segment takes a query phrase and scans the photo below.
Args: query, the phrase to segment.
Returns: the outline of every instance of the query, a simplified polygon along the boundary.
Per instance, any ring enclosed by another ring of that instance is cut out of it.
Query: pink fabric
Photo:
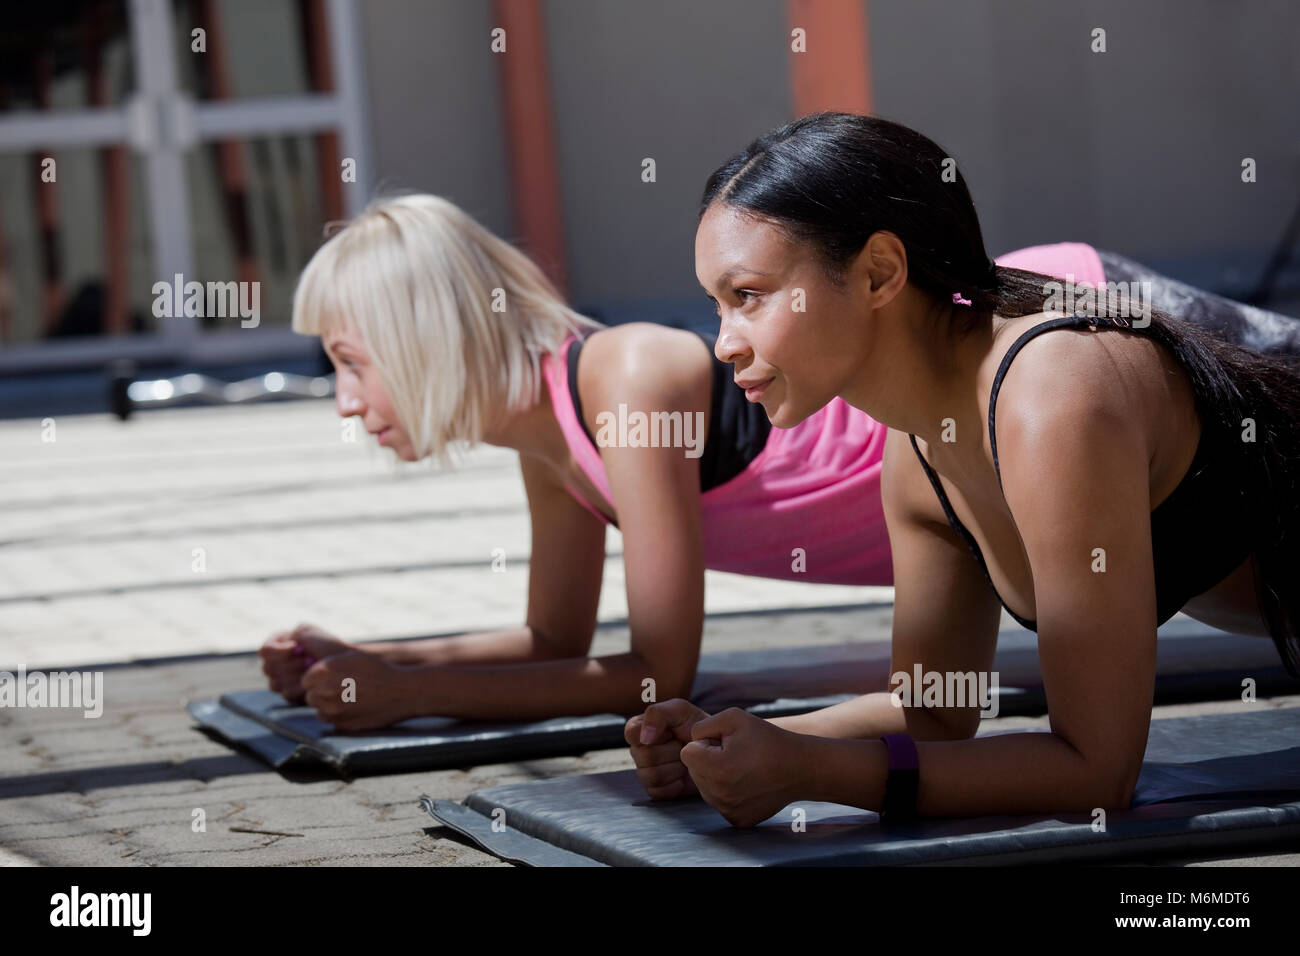
[[[590,441],[577,417],[568,385],[567,363],[568,349],[577,338],[571,335],[563,344],[557,355],[546,354],[542,356],[541,367],[556,417],[571,453],[583,472],[608,503],[614,505],[611,489],[599,453]],[[566,483],[565,487],[574,498],[606,525],[611,522],[572,486]]]
[[[887,428],[838,398],[791,429],[772,428],[764,449],[740,475],[700,496],[707,568],[769,578],[855,585],[892,585],[892,565],[880,491],[882,457]],[[567,383],[567,352],[574,339],[567,340],[557,355],[543,356],[542,368],[555,413],[573,457],[594,486],[617,509],[600,456],[577,419]],[[1064,278],[1072,272],[1076,282],[1104,283],[1101,261],[1092,247],[1079,243],[1060,243],[1015,250],[996,259],[998,264]],[[568,491],[602,521],[609,522],[571,486]],[[795,549],[803,549],[805,571],[794,571]]]
[[[1073,274],[1075,283],[1090,284],[1095,288],[1105,283],[1103,266],[1094,248],[1087,244],[1072,242],[1063,242],[1054,244],[1034,246],[1013,251],[996,258],[996,263],[1001,266],[1040,273],[1063,279],[1067,278],[1067,273]]]
[[[762,577],[825,583],[864,585],[892,585],[892,565],[880,494],[880,474],[886,427],[838,399],[791,429],[772,428],[763,451],[735,478],[702,494],[701,512],[706,568]],[[555,413],[574,458],[595,487],[616,508],[602,461],[575,414],[567,382],[567,352],[574,339],[568,340],[557,356],[544,356],[542,365]],[[599,517],[604,518],[570,486],[569,492]],[[802,549],[801,571],[796,571],[795,549]]]

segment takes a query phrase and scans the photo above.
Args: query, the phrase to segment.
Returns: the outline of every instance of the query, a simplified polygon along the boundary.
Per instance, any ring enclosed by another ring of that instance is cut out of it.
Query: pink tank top
[[[892,585],[892,565],[880,494],[880,474],[886,427],[838,398],[791,429],[772,428],[763,449],[738,476],[701,494],[701,520],[706,568],[769,578],[855,585]],[[567,383],[567,352],[574,339],[567,340],[557,356],[545,355],[542,364],[555,414],[573,456],[593,485],[617,508],[601,459],[577,418]],[[603,521],[608,521],[571,486],[569,492]]]
[[[892,585],[892,565],[880,491],[882,459],[887,428],[837,397],[813,415],[789,429],[772,428],[763,449],[738,476],[701,494],[701,518],[706,568],[768,578],[851,585]],[[554,412],[575,461],[606,500],[617,508],[600,455],[578,420],[569,391],[567,353],[575,338],[567,339],[557,355],[544,355],[541,363]],[[1062,277],[1071,271],[1077,281],[1104,282],[1100,261],[1092,247],[1075,242],[1017,250],[996,259],[998,264]],[[569,493],[605,524],[609,520],[570,485]]]

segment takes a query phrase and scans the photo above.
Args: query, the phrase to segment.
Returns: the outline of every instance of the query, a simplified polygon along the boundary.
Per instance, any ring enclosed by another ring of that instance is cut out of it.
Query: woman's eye
[[[738,289],[733,291],[733,295],[740,300],[742,306],[750,299],[755,297],[756,293],[748,290]],[[721,312],[721,303],[709,297],[713,302],[715,309],[715,314],[720,316]]]

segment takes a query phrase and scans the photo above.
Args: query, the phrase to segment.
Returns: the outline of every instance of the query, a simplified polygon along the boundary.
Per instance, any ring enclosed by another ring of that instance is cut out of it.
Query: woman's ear
[[[902,242],[893,233],[878,230],[867,241],[854,262],[853,271],[869,287],[873,308],[882,307],[894,298],[907,282],[907,257]]]

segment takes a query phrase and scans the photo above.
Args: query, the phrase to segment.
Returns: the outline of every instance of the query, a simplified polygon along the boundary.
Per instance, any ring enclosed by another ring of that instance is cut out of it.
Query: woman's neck
[[[866,366],[841,398],[892,429],[913,434],[929,443],[946,442],[971,447],[967,439],[973,437],[981,448],[984,425],[982,406],[986,361],[992,349],[995,329],[1001,321],[995,318],[966,333],[957,332],[965,305],[930,306],[897,298],[874,316],[879,322],[879,346],[874,346]]]
[[[561,470],[566,467],[570,456],[568,445],[555,413],[550,397],[548,383],[542,379],[538,401],[525,409],[508,412],[499,423],[484,436],[484,443],[512,449],[522,454],[542,460]]]

